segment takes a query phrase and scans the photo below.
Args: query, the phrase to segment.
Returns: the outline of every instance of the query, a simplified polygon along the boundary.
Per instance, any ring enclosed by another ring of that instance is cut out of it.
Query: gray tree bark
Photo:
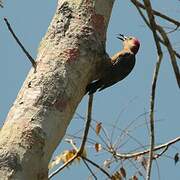
[[[84,95],[87,84],[97,76],[101,66],[105,63],[108,58],[105,49],[106,32],[114,0],[58,0],[57,9],[47,32],[40,45],[36,61],[37,63],[37,72],[31,69],[14,103],[9,112],[6,120],[0,132],[0,179],[37,180],[44,179],[48,179],[48,164],[53,152],[62,139],[71,120],[76,108]]]

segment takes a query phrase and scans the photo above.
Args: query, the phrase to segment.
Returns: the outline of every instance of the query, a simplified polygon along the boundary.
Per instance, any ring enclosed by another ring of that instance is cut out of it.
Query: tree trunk
[[[105,50],[106,31],[110,16],[114,0],[58,0],[57,9],[47,32],[40,45],[36,61],[37,63],[37,72],[34,72],[33,67],[30,71],[12,107],[9,112],[6,120],[0,132],[0,179],[7,179],[30,180],[48,179],[48,164],[53,152],[63,137],[75,111],[79,103],[84,95],[87,84],[94,79],[99,71],[98,67],[105,63],[107,56]]]

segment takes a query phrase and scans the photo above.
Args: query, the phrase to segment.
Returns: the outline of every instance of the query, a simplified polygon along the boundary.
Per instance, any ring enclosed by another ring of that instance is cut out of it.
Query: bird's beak
[[[123,41],[124,41],[128,38],[122,34],[118,34],[117,38]]]

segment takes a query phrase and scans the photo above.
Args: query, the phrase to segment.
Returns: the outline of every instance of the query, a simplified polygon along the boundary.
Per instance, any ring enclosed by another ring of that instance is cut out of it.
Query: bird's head
[[[140,45],[140,43],[138,39],[134,37],[130,36],[131,37],[127,37],[121,34],[120,35],[119,33],[117,38],[123,41],[123,45],[124,49],[128,49],[129,50],[135,54],[138,52]]]

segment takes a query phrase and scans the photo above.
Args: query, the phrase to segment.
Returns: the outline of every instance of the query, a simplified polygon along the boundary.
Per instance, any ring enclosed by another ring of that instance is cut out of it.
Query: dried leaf
[[[61,154],[57,156],[49,163],[48,168],[49,169],[51,169],[57,165],[62,161],[62,154]]]
[[[126,172],[124,168],[122,166],[120,169],[120,173],[122,177],[126,178]]]
[[[49,163],[48,168],[51,169],[62,162],[63,163],[65,163],[70,159],[76,154],[76,150],[74,149],[70,150],[66,150],[60,154],[58,155]],[[79,158],[78,160],[80,160]]]
[[[132,178],[132,180],[138,180],[138,177],[134,175]]]
[[[96,135],[99,135],[102,125],[101,121],[100,123],[97,123],[96,126]]]
[[[96,142],[95,147],[96,152],[99,152],[102,148],[101,144],[97,143]]]
[[[142,157],[141,162],[141,164],[145,170],[147,169],[147,165],[148,163],[146,158]]]
[[[65,164],[68,160],[69,160],[76,154],[76,150],[74,149],[68,151],[64,154],[63,158],[64,157],[63,159]]]
[[[123,179],[120,173],[121,172],[116,171],[112,176],[112,178],[110,179],[115,180],[122,180]]]
[[[179,153],[176,153],[174,157],[174,158],[175,166],[178,161],[179,163]]]
[[[105,160],[103,164],[104,167],[109,169],[112,161],[110,160]]]

